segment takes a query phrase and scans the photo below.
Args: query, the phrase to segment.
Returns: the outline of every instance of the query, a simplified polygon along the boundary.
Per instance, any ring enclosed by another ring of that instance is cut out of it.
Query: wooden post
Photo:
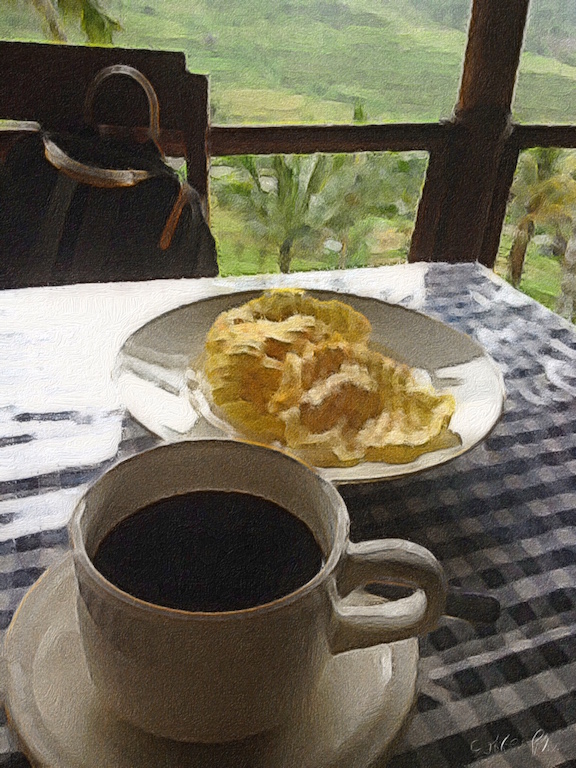
[[[449,137],[443,150],[431,154],[429,168],[417,219],[409,261],[425,260],[454,262],[477,261],[492,266],[497,253],[484,251],[485,243],[493,250],[495,240],[492,228],[501,228],[504,214],[501,203],[494,201],[506,143],[512,132],[511,107],[528,8],[528,0],[474,0],[459,96],[450,125]]]

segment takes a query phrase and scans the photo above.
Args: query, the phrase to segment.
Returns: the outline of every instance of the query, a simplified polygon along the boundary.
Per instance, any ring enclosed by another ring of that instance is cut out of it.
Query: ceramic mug
[[[77,605],[80,629],[89,670],[96,690],[119,717],[151,733],[181,741],[216,742],[238,739],[273,729],[297,711],[299,702],[317,681],[332,654],[407,638],[431,630],[444,610],[445,584],[442,568],[429,551],[405,540],[389,539],[352,544],[349,540],[349,518],[344,502],[336,488],[303,463],[278,450],[248,442],[226,439],[186,441],[157,447],[125,460],[107,472],[89,489],[73,513],[70,529],[78,591]],[[91,560],[106,534],[129,515],[156,501],[197,490],[239,491],[259,496],[278,504],[306,523],[323,551],[323,565],[311,580],[290,594],[263,605],[235,611],[194,613],[144,602],[112,585],[95,567]],[[416,588],[410,596],[397,601],[368,605],[342,598],[367,584],[385,580],[411,584]]]

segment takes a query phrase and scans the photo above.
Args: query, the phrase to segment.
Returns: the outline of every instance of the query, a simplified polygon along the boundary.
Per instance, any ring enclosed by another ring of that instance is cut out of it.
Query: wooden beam
[[[459,115],[471,111],[487,109],[509,111],[511,106],[528,10],[529,0],[474,0],[473,4],[459,96],[456,110]]]
[[[209,126],[206,138],[209,156],[221,156],[245,154],[281,154],[325,152],[340,153],[370,151],[405,151],[418,150],[431,151],[445,143],[449,126],[437,123],[395,124],[367,126],[241,126]],[[183,130],[161,129],[161,144],[166,156],[185,157],[186,139]],[[130,127],[115,125],[100,125],[101,134],[121,138],[130,138],[142,142],[148,138],[148,129],[144,127]],[[0,146],[10,144],[25,128],[25,124],[14,124],[3,128],[0,124]]]
[[[420,124],[393,124],[356,126],[350,125],[238,126],[211,126],[208,139],[209,155],[220,156],[246,154],[287,154],[298,153],[302,154],[318,152],[335,153],[373,151],[391,151],[430,150],[438,146],[445,140],[446,126],[436,123],[424,123]]]
[[[576,125],[515,125],[512,139],[520,149],[524,149],[532,147],[563,147],[576,148]]]
[[[241,126],[212,126],[208,128],[207,142],[210,156],[218,156],[244,154],[268,154],[321,152],[398,151],[423,150],[434,152],[442,150],[455,128],[451,121],[443,123],[393,124],[369,126]],[[576,147],[576,125],[520,125],[512,124],[509,141],[521,149],[540,146]],[[184,131],[161,129],[161,140],[165,153],[170,156],[185,156]],[[119,126],[101,126],[101,131],[109,135],[122,136],[132,136],[135,140],[144,141],[148,135],[145,127],[131,129]],[[0,125],[0,140],[24,129],[14,125],[3,130]]]
[[[509,200],[510,189],[512,185],[517,164],[519,152],[517,144],[513,141],[508,141],[502,152],[495,184],[493,191],[487,225],[485,228],[482,241],[481,256],[480,260],[486,266],[493,269],[496,259],[500,243],[502,228]]]
[[[427,168],[423,191],[419,202],[415,225],[411,239],[408,262],[425,261],[433,261],[435,252],[435,239],[449,186],[445,178],[445,174],[448,163],[447,156],[450,143],[447,138],[442,147],[431,152]],[[454,126],[449,126],[454,131]]]
[[[447,149],[440,158],[431,157],[431,165],[435,165],[435,174],[426,179],[415,229],[415,245],[410,254],[410,261],[425,259],[450,262],[477,261],[492,264],[496,253],[484,251],[487,242],[493,247],[495,237],[486,235],[488,230],[500,233],[503,217],[500,204],[493,206],[493,198],[498,182],[501,161],[505,146],[512,133],[511,106],[528,8],[528,0],[474,0],[459,96],[452,121],[453,129]],[[428,210],[438,208],[434,220],[434,228],[430,231]]]

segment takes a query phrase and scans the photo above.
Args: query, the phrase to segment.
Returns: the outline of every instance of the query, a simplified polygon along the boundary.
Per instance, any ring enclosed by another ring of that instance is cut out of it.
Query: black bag
[[[22,286],[208,276],[218,274],[215,242],[203,215],[199,196],[165,161],[159,146],[159,109],[156,95],[150,83],[139,71],[125,65],[115,65],[99,72],[86,95],[86,127],[72,134],[31,133],[16,142],[3,167],[0,214],[0,287],[9,288]],[[106,77],[117,73],[128,75],[141,84],[147,94],[150,111],[150,140],[143,144],[102,136],[91,125],[92,102],[96,89]]]

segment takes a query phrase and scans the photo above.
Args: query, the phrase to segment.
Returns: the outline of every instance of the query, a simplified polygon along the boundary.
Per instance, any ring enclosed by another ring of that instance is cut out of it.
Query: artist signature
[[[494,755],[519,746],[523,743],[521,739],[517,738],[513,738],[511,733],[503,736],[497,735],[495,739],[491,740],[486,740],[476,739],[471,742],[470,748],[475,758],[486,757],[490,755]],[[530,741],[530,745],[532,756],[536,756],[545,752],[550,748],[550,739],[544,730],[538,729],[533,735]]]

